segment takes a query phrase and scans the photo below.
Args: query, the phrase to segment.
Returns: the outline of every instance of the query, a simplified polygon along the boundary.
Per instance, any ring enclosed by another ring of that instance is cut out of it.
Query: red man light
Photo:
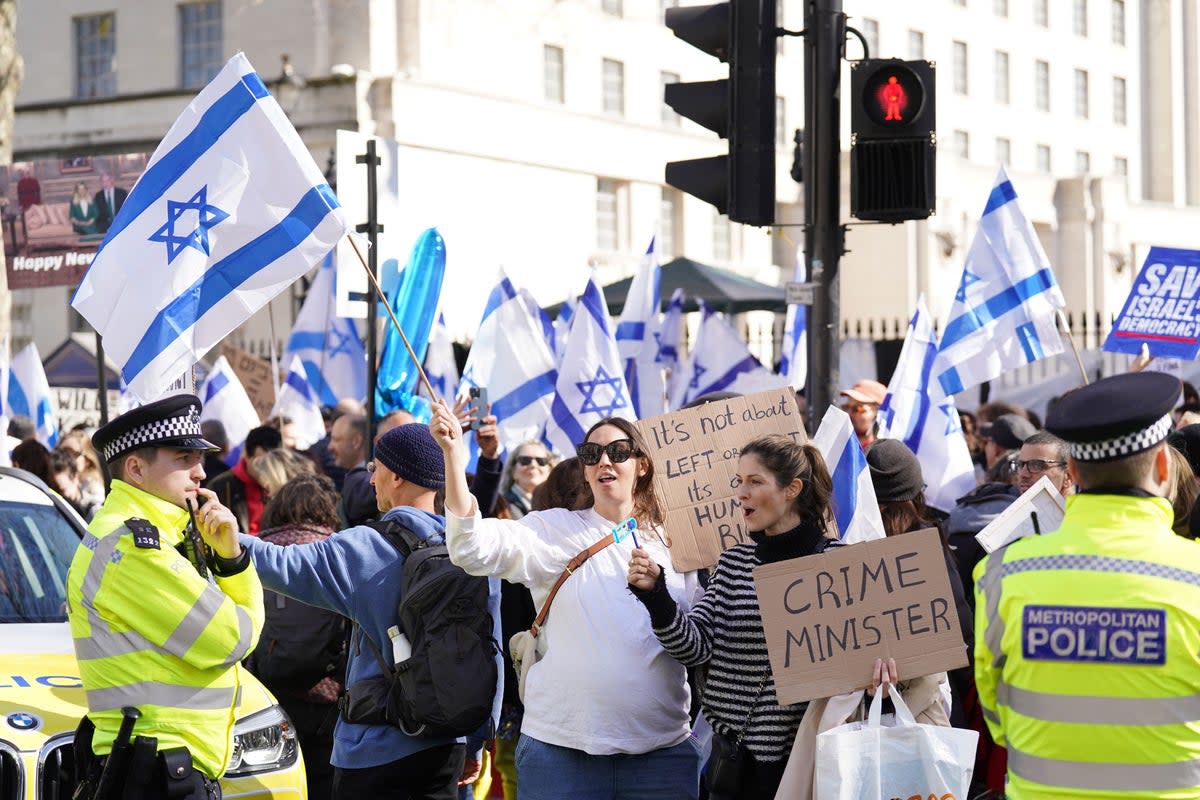
[[[895,75],[889,75],[887,81],[877,90],[877,98],[884,113],[884,121],[903,121],[903,112],[908,104],[908,95],[903,86]]]

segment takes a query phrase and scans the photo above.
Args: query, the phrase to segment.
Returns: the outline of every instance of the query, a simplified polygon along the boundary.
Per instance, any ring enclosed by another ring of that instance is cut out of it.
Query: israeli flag
[[[452,342],[445,324],[444,317],[440,312],[430,335],[429,344],[424,362],[424,370],[437,397],[452,398],[459,382],[459,375]]]
[[[551,347],[556,359],[556,365],[561,363],[566,347],[566,343],[575,311],[579,301],[576,296],[568,296],[560,307],[559,313],[553,324],[554,332]]]
[[[200,389],[199,396],[203,405],[200,420],[217,420],[223,424],[230,449],[224,460],[231,465],[238,461],[248,432],[262,423],[244,387],[224,355],[218,357]]]
[[[807,377],[807,306],[800,304],[788,305],[780,369],[780,374],[786,377],[793,388],[799,390],[805,388]],[[807,272],[802,253],[798,251],[794,277],[795,282],[805,282]]]
[[[458,396],[464,396],[472,386],[487,388],[493,414],[497,417],[503,445],[510,452],[523,441],[540,438],[550,411],[556,376],[555,362],[540,326],[531,316],[517,289],[504,275],[491,293],[464,369]]]
[[[726,391],[746,394],[780,388],[787,385],[787,380],[767,369],[751,354],[745,341],[721,315],[710,309],[701,301],[702,318],[690,356],[686,382],[675,382],[676,396],[672,397],[672,408],[677,408],[703,395],[719,391]]]
[[[1065,347],[1056,327],[1056,312],[1066,304],[1033,226],[1029,223],[1018,204],[1015,190],[1002,167],[984,209],[980,225],[971,245],[934,368],[934,376],[947,396],[1000,376],[1005,371],[1062,352]]]
[[[36,439],[48,448],[54,448],[58,440],[58,411],[56,402],[51,392],[39,352],[35,344],[31,342],[13,357],[8,372],[6,409],[14,416],[27,416],[35,423]]]
[[[522,286],[517,290],[524,303],[529,314],[541,330],[552,350],[556,343],[556,333],[554,324],[549,315],[540,305],[529,291]]]
[[[619,351],[613,337],[603,293],[594,278],[589,280],[576,308],[556,384],[550,419],[546,423],[545,440],[552,449],[561,454],[573,455],[576,444],[583,442],[586,432],[594,424],[608,417],[636,418],[624,377]]]
[[[662,319],[659,341],[659,360],[667,374],[666,387],[669,410],[678,408],[673,399],[682,397],[691,376],[690,359],[680,355],[684,347],[685,323],[684,317],[685,295],[682,288],[677,288],[672,295]]]
[[[349,398],[361,401],[366,397],[367,363],[365,350],[354,321],[336,315],[336,271],[331,257],[327,257],[314,277],[286,344],[284,362],[290,364],[295,356],[301,359],[308,382],[316,393],[319,404],[333,407],[341,399]]]
[[[351,227],[303,142],[243,54],[235,55],[174,123],[127,198],[75,294],[72,304],[104,338],[105,350],[120,366],[131,391],[145,401],[156,399],[197,360],[326,255]]]
[[[291,419],[296,441],[296,450],[306,450],[326,436],[324,422],[315,393],[309,383],[302,363],[298,356],[293,356],[285,380],[279,390],[271,415],[275,417],[286,417]]]
[[[866,459],[848,415],[834,406],[829,406],[812,441],[822,454],[832,477],[834,511],[840,539],[847,544],[884,538],[884,528]]]
[[[666,412],[666,389],[659,351],[661,290],[661,268],[653,237],[641,264],[633,279],[615,331],[615,337],[624,367],[624,375],[637,418],[645,418],[660,415]]]
[[[918,457],[926,483],[925,496],[928,505],[946,512],[954,508],[958,499],[976,487],[974,467],[961,427],[954,397],[945,395],[939,384],[930,379],[939,346],[931,317],[922,295],[912,319],[886,396],[879,410],[880,437],[900,439]]]

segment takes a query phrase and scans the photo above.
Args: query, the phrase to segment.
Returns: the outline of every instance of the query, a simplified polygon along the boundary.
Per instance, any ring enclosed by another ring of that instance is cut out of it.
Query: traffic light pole
[[[809,280],[816,284],[811,312],[808,316],[808,372],[806,393],[812,429],[818,426],[828,406],[834,402],[839,386],[839,261],[844,249],[844,236],[840,216],[841,183],[840,118],[841,104],[840,75],[845,26],[841,0],[807,0],[805,7],[805,120],[806,137],[805,160],[805,251]]]

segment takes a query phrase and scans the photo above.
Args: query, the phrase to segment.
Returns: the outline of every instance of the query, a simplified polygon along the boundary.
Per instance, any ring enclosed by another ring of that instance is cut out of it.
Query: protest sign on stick
[[[1150,355],[1157,358],[1177,358],[1186,361],[1195,360],[1200,351],[1200,251],[1158,247],[1152,247],[1110,332],[1102,347],[1104,351],[1138,354],[1144,344],[1148,346]]]
[[[828,550],[823,554],[758,566],[754,575],[778,703],[785,705],[839,694],[870,686],[875,658],[894,658],[902,680],[966,666],[968,662],[940,536],[935,528]]]
[[[666,515],[665,527],[675,568],[682,571],[714,567],[722,550],[748,540],[740,506],[732,484],[741,447],[756,437],[771,434],[784,434],[801,444],[807,441],[793,389],[784,388],[723,400],[637,422],[655,466],[654,484]]]
[[[1065,500],[1048,477],[1044,474],[1040,479],[977,534],[975,538],[986,552],[990,553],[1023,537],[1051,532],[1058,529],[1065,515]]]

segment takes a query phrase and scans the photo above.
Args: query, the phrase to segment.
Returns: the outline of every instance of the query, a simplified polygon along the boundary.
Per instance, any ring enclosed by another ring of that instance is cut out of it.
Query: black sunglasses
[[[611,462],[615,464],[627,461],[632,455],[640,454],[635,447],[632,439],[619,439],[605,445],[589,442],[577,445],[575,454],[585,466],[592,466],[598,464],[602,454],[606,452]]]
[[[523,456],[516,457],[515,461],[518,466],[528,466],[535,462],[540,466],[544,467],[548,465],[550,461],[549,457]]]

